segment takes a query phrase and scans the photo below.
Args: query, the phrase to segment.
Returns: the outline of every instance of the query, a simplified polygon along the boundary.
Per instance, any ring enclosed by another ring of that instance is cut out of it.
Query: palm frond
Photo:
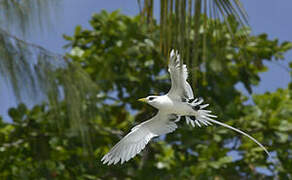
[[[60,6],[61,0],[0,0],[0,26],[1,28],[14,34],[18,34],[25,35],[33,34],[36,32],[46,30],[46,28],[49,28],[53,21],[52,22],[53,15],[56,15]]]
[[[233,33],[233,29],[230,26],[231,22],[229,17],[232,16],[242,27],[248,25],[247,15],[240,1],[241,0],[160,0],[160,39],[160,47],[163,54],[167,57],[171,48],[178,49],[186,62],[188,66],[199,68],[198,65],[199,58],[205,61],[206,56],[198,57],[198,51],[206,52],[206,37],[204,34],[201,38],[199,31],[205,31],[207,24],[206,18],[211,18],[226,22],[231,33]],[[138,3],[141,10],[141,15],[145,18],[147,23],[150,25],[154,18],[153,15],[154,4],[152,0],[143,0],[145,1],[137,0]],[[204,43],[202,51],[200,50],[198,45],[200,40]],[[194,77],[198,76],[193,72],[192,79],[193,85],[196,85]],[[213,26],[217,25],[217,21],[213,21]],[[189,51],[193,48],[192,52]]]
[[[62,128],[60,124],[64,124],[60,119],[61,114],[57,111],[61,106],[65,106],[66,111],[68,118],[69,116],[67,124],[69,124],[73,131],[81,133],[84,145],[89,146],[90,144],[87,127],[90,113],[91,113],[91,107],[84,108],[83,104],[85,101],[96,106],[96,93],[98,92],[96,84],[91,79],[88,75],[79,65],[74,63],[63,56],[51,52],[37,45],[28,43],[13,36],[5,31],[0,29],[0,76],[5,78],[7,84],[10,84],[18,102],[18,103],[22,102],[31,104],[35,104],[45,102],[49,104],[50,108],[55,109],[55,114],[52,115],[57,127]],[[26,100],[32,100],[29,102]]]

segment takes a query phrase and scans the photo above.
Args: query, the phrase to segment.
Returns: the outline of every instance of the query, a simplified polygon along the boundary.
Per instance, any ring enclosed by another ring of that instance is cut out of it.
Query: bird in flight
[[[255,139],[246,133],[238,129],[218,121],[214,120],[217,116],[211,114],[211,111],[205,109],[209,104],[202,104],[204,99],[198,98],[194,98],[193,92],[191,87],[187,81],[188,73],[186,65],[181,63],[180,56],[177,51],[171,50],[168,68],[171,79],[171,88],[167,94],[160,96],[149,96],[138,100],[149,104],[160,111],[155,116],[148,120],[132,128],[130,132],[117,143],[101,160],[105,164],[111,165],[112,164],[116,164],[120,161],[122,164],[132,158],[137,154],[141,152],[152,138],[173,132],[177,127],[176,122],[178,122],[182,116],[185,116],[186,123],[194,127],[197,126],[201,127],[203,125],[207,126],[212,124],[212,123],[220,125],[233,130],[246,136],[252,140],[257,144],[270,156],[270,154],[264,146]]]

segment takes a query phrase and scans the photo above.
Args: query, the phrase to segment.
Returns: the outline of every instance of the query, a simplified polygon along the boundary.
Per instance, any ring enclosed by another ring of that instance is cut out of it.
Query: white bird
[[[199,98],[194,99],[192,88],[187,81],[188,73],[185,63],[181,67],[180,60],[180,55],[176,52],[173,49],[170,54],[170,59],[168,68],[171,78],[171,88],[166,95],[158,96],[148,96],[148,97],[139,99],[139,101],[145,102],[158,109],[158,113],[150,119],[132,128],[130,133],[123,138],[102,158],[103,164],[117,164],[119,161],[123,164],[142,151],[150,140],[155,137],[173,132],[177,127],[176,122],[179,122],[181,116],[185,116],[186,122],[194,127],[197,126],[201,127],[202,124],[207,126],[213,123],[229,128],[246,136],[252,140],[257,144],[270,156],[270,155],[264,146],[255,139],[246,133],[240,130],[228,125],[212,119],[218,117],[209,113],[211,113],[211,111],[203,109],[209,105],[207,104],[202,104],[203,100]]]

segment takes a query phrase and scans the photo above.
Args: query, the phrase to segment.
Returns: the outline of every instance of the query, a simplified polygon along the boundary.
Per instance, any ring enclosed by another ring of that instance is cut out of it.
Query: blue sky
[[[121,12],[130,15],[134,15],[138,13],[138,8],[136,0],[75,0],[63,0],[58,11],[54,16],[53,23],[54,25],[47,30],[42,34],[36,34],[28,38],[27,40],[33,43],[40,45],[53,52],[62,53],[67,52],[62,48],[66,43],[62,36],[64,34],[72,35],[76,25],[80,25],[85,28],[89,28],[90,27],[88,23],[93,13],[97,13],[104,9],[111,11],[121,8]],[[292,41],[292,22],[291,24],[292,13],[291,9],[292,5],[292,0],[286,0],[278,1],[272,0],[259,0],[255,1],[244,1],[243,4],[249,16],[249,22],[252,28],[252,33],[255,35],[261,33],[267,33],[270,38],[277,38],[281,41]],[[255,93],[263,93],[267,91],[274,91],[278,88],[285,88],[291,80],[288,72],[284,70],[282,66],[288,67],[288,62],[292,62],[292,50],[284,56],[286,58],[285,62],[280,62],[279,65],[268,63],[269,71],[261,74],[261,78],[262,80],[259,86],[253,88]],[[0,115],[4,117],[7,121],[7,109],[12,106],[15,106],[15,99],[11,92],[11,88],[4,83],[3,78],[0,77]],[[239,89],[246,93],[242,86],[238,85]]]

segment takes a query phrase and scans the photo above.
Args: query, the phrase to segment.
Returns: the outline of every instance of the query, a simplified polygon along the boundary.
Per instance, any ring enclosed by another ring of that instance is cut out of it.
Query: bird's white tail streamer
[[[222,126],[233,130],[246,136],[256,143],[258,145],[267,153],[270,158],[271,156],[271,155],[265,147],[259,142],[254,138],[246,133],[229,125],[223,123],[210,118],[206,117],[207,120],[214,123]]]

